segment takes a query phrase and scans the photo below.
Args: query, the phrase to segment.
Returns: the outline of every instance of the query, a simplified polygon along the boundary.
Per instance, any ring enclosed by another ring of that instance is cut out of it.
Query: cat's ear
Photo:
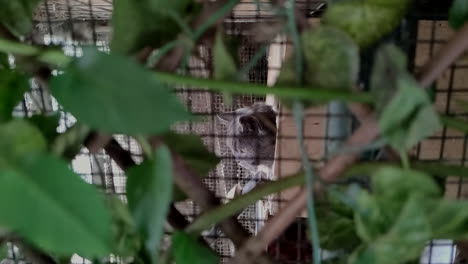
[[[236,113],[233,111],[229,112],[227,112],[221,113],[217,115],[218,120],[223,124],[227,124],[233,121]]]

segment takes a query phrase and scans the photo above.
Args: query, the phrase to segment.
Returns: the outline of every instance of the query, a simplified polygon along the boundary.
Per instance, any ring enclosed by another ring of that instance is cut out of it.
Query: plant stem
[[[400,153],[401,163],[402,161],[402,166],[405,170],[409,170],[410,168],[409,158],[407,153],[405,151],[401,151]]]
[[[317,264],[321,264],[320,249],[320,239],[315,208],[314,189],[314,174],[305,145],[303,131],[304,106],[301,101],[295,100],[293,107],[293,113],[296,125],[296,131],[298,143],[300,150],[306,180],[307,202],[308,220],[310,231],[310,239],[312,243],[313,253],[313,263]],[[304,64],[301,40],[297,29],[295,15],[295,0],[289,0],[286,4],[286,10],[288,21],[288,27],[293,39],[295,59],[296,81],[297,85],[302,85],[304,76]]]
[[[270,87],[263,85],[249,83],[245,83],[232,81],[216,80],[178,75],[169,73],[159,72],[155,72],[155,79],[157,80],[172,85],[188,85],[218,91],[225,91],[233,93],[247,93],[257,95],[261,95],[274,94],[281,97],[297,99],[302,99],[326,102],[333,100],[352,101],[356,102],[373,103],[373,98],[369,93],[361,92],[354,92],[324,89],[308,87],[286,86],[278,86]]]
[[[152,159],[153,157],[153,153],[152,148],[147,138],[143,136],[139,135],[135,136],[136,141],[137,140],[141,147],[143,152],[148,158]]]
[[[303,133],[303,118],[304,116],[302,103],[298,101],[294,102],[293,111],[294,117],[296,124],[296,131],[302,160],[303,166],[305,173],[306,182],[307,198],[307,204],[308,218],[309,226],[311,230],[310,235],[310,240],[312,241],[313,255],[314,263],[320,264],[321,260],[320,253],[320,240],[316,214],[315,210],[314,187],[313,189],[315,179],[313,169],[310,163],[308,155],[305,146],[304,138]]]
[[[187,232],[198,233],[209,228],[210,226],[238,213],[241,210],[260,199],[264,197],[275,193],[304,183],[304,176],[301,172],[301,174],[286,177],[279,180],[259,185],[251,191],[236,198],[224,205],[215,208],[203,214],[192,223],[186,230]]]
[[[239,0],[230,0],[215,12],[203,23],[196,29],[193,36],[196,41],[203,35],[206,30],[223,17],[228,13],[238,4]]]

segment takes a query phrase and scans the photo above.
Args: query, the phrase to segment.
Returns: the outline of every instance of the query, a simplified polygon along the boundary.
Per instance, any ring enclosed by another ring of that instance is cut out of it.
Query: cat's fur
[[[219,120],[226,126],[227,132],[226,143],[239,165],[251,172],[255,176],[259,176],[259,178],[264,178],[257,173],[265,173],[269,179],[272,168],[274,156],[276,139],[276,113],[271,106],[264,103],[256,103],[248,107],[241,108],[231,112],[226,112],[218,115]]]

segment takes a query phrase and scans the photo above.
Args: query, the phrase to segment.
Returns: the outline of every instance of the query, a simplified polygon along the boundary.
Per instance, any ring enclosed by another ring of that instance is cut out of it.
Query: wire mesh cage
[[[233,190],[244,187],[256,176],[239,165],[226,144],[227,133],[226,128],[219,120],[217,115],[251,105],[255,103],[268,101],[266,97],[243,94],[235,94],[229,104],[224,94],[201,89],[179,87],[176,93],[190,111],[205,119],[201,122],[180,124],[174,128],[179,132],[200,135],[208,149],[222,159],[219,165],[204,179],[204,183],[219,197],[225,200],[233,199]],[[108,51],[111,34],[112,0],[44,0],[34,12],[34,29],[26,41],[36,44],[61,46],[67,54],[81,56],[81,45],[97,45],[103,51]],[[254,1],[242,0],[225,20],[223,25],[225,32],[237,38],[240,44],[239,53],[241,68],[252,63],[247,75],[247,80],[253,83],[268,84],[270,79],[277,75],[285,50],[290,49],[290,43],[280,38],[267,45],[256,40],[249,28],[262,22],[271,23],[274,14],[263,5],[269,1]],[[410,67],[416,71],[442,46],[453,33],[448,26],[446,14],[451,1],[419,0],[414,6],[402,25],[383,41],[397,42],[409,55]],[[310,156],[315,165],[320,166],[326,158],[331,145],[340,143],[356,127],[356,121],[342,104],[332,104],[324,108],[307,110],[305,124],[305,138]],[[113,193],[125,200],[126,177],[123,171],[109,156],[105,149],[93,155],[84,147],[72,163],[73,168],[87,182],[97,185],[108,193]],[[467,137],[461,133],[445,128],[441,133],[426,140],[417,146],[414,153],[419,159],[425,161],[444,160],[451,163],[466,165]],[[276,173],[270,178],[260,179],[266,181],[273,180],[296,171],[301,161],[298,151],[291,114],[278,108],[276,147],[274,162]],[[466,79],[467,63],[464,57],[453,65],[438,81],[434,88],[436,106],[443,112],[465,118],[466,114],[453,103],[454,98],[463,99],[467,96]],[[32,80],[30,90],[15,111],[16,115],[30,115],[44,109],[50,112],[61,111],[60,133],[72,126],[76,120],[69,114],[64,112],[38,80]],[[283,235],[283,239],[288,239],[287,243],[277,243],[269,249],[283,263],[309,263],[312,257],[304,252],[311,251],[306,238],[305,224],[300,222]],[[266,199],[248,207],[240,213],[238,217],[243,226],[252,234],[256,234],[270,215],[274,214],[284,200],[288,200],[295,195],[297,189]],[[454,263],[456,251],[453,240],[430,241],[421,259],[421,263]],[[212,76],[213,59],[211,47],[200,45],[188,62],[187,72],[192,76],[207,77]],[[209,244],[221,255],[223,263],[235,253],[233,244],[218,228],[203,233]],[[296,1],[299,9],[311,20],[317,19],[326,7],[324,1],[303,0]],[[460,199],[468,197],[467,183],[459,177],[451,177],[447,182],[447,196]],[[138,163],[142,161],[142,151],[132,138],[116,135],[115,140],[132,154],[132,158]],[[184,201],[175,205],[190,221],[202,211],[191,201]],[[373,59],[372,49],[362,62],[361,81],[363,86],[367,88]],[[10,260],[25,261],[12,246],[9,254]],[[289,242],[289,255],[286,260],[279,247],[285,247]],[[76,255],[71,262],[78,263],[90,262]],[[364,158],[375,158],[374,153],[365,153]],[[113,263],[119,260],[109,259]]]

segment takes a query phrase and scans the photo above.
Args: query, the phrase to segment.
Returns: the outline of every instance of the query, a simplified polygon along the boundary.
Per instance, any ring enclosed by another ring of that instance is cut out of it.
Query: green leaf
[[[111,240],[110,218],[102,197],[93,186],[86,183],[77,175],[70,170],[67,163],[48,155],[31,155],[21,161],[17,169],[0,168],[0,211],[5,213],[0,214],[0,225],[17,232],[43,250],[61,255],[76,254],[86,257],[102,257],[109,253]],[[21,201],[21,206],[14,202]]]
[[[450,128],[455,129],[466,134],[468,133],[468,122],[459,118],[456,118],[444,115],[441,115],[440,118],[441,122],[446,126]]]
[[[15,71],[9,70],[0,70],[0,122],[4,122],[10,120],[12,117],[12,113],[14,109],[23,98],[25,92],[29,89],[29,85],[28,80],[25,76]]]
[[[6,244],[0,244],[0,262],[2,262],[2,260],[7,258],[8,256],[8,248]]]
[[[387,34],[394,30],[398,26],[406,11],[410,0],[404,0],[395,1],[389,0],[350,0],[338,2],[332,5],[326,12],[323,19],[325,24],[336,27],[348,33],[361,48],[367,48]]]
[[[201,177],[206,177],[210,171],[216,167],[220,160],[217,156],[208,150],[199,136],[186,134],[178,134],[173,132],[169,132],[162,136],[163,140],[171,150],[180,154],[187,163],[189,167]],[[173,195],[175,201],[180,201],[187,198],[185,194],[176,186],[174,186],[174,191]]]
[[[54,113],[39,115],[34,115],[25,119],[34,125],[40,130],[47,141],[47,142],[51,142],[58,136],[57,127],[59,126],[60,114],[59,112],[54,112]]]
[[[380,115],[385,107],[388,103],[390,98],[392,98],[397,91],[398,79],[407,75],[407,62],[406,57],[395,45],[384,45],[377,51],[370,82],[370,88],[375,100],[374,104],[378,115]]]
[[[175,259],[175,263],[180,264],[215,264],[219,263],[219,257],[210,249],[206,247],[201,245],[195,238],[185,233],[186,232],[176,231],[172,236],[172,252]]]
[[[419,195],[414,195],[408,201],[403,208],[396,221],[389,231],[377,239],[367,244],[367,247],[357,250],[351,258],[350,263],[356,264],[359,263],[390,264],[395,263],[396,258],[400,264],[408,261],[413,260],[419,257],[423,250],[426,242],[431,239],[431,227],[427,218],[427,207],[421,206],[421,203],[424,203],[424,198]]]
[[[2,162],[7,161],[6,164],[0,164],[0,166],[9,165],[8,161],[16,160],[28,154],[43,152],[46,148],[46,142],[41,132],[35,127],[25,120],[21,119],[14,119],[6,123],[0,125],[0,138],[3,138],[0,142],[0,159]]]
[[[356,232],[363,241],[369,242],[374,240],[382,234],[386,232],[388,227],[388,222],[384,217],[383,213],[379,205],[378,200],[367,192],[361,191],[357,198],[357,209],[355,213]]]
[[[110,196],[107,200],[108,204],[111,209],[113,226],[114,240],[113,253],[119,256],[132,257],[136,255],[141,247],[141,240],[138,233],[135,223],[129,211],[127,204],[123,203],[120,199],[114,196]]]
[[[385,108],[379,120],[379,125],[381,132],[389,142],[392,147],[400,151],[405,151],[410,149],[425,138],[433,134],[443,127],[437,113],[433,107],[427,94],[418,84],[413,78],[402,77],[397,81],[398,91]]]
[[[213,51],[213,56],[214,78],[217,79],[230,79],[234,77],[237,72],[236,64],[233,58],[227,49],[224,43],[223,37],[223,33],[220,31],[217,32]]]
[[[318,219],[318,224],[320,236],[320,244],[322,248],[329,250],[334,250],[351,249],[360,244],[361,241],[357,235],[355,230],[355,226],[353,217],[348,217],[340,215],[334,212],[328,212],[324,215],[320,215],[321,211],[317,211]]]
[[[383,201],[382,204],[388,201],[393,201],[395,202],[407,200],[409,195],[412,194],[419,193],[424,195],[438,198],[442,196],[442,193],[439,187],[430,176],[422,172],[394,167],[385,167],[377,170],[372,177],[372,191]],[[399,212],[399,209],[395,210]]]
[[[343,90],[350,90],[357,80],[359,71],[359,52],[358,48],[350,37],[345,33],[339,30],[325,26],[302,32],[301,39],[305,59],[304,72],[304,79],[305,83],[311,90],[315,88]],[[278,78],[277,85],[296,85],[296,74],[294,60],[294,56],[291,56],[282,66],[280,74]],[[292,100],[282,100],[288,107],[292,107]],[[313,105],[313,101],[304,102],[307,107]]]
[[[454,0],[451,7],[449,11],[449,22],[450,26],[456,30],[460,29],[468,19],[468,1],[464,0]]]
[[[366,191],[360,191],[357,198],[357,209],[355,212],[357,232],[362,239],[368,242],[373,241],[383,234],[387,233],[389,229],[397,219],[409,199],[414,195],[418,195],[430,198],[440,198],[442,194],[441,190],[435,181],[429,176],[419,171],[407,170],[395,167],[383,167],[374,172],[372,176],[372,194]]]
[[[6,70],[10,68],[9,62],[8,59],[8,54],[4,53],[0,53],[0,71],[2,70]]]
[[[381,132],[388,141],[390,145],[399,151],[405,151],[411,148],[424,138],[431,135],[443,127],[438,115],[434,108],[427,92],[422,89],[417,82],[406,70],[406,61],[404,53],[398,48],[391,44],[382,46],[378,51],[371,80],[371,89],[373,94],[376,99],[377,110],[379,117],[379,125]]]
[[[162,146],[156,150],[154,160],[146,160],[141,164],[128,170],[127,194],[130,211],[142,236],[144,237],[145,246],[147,253],[151,256],[154,261],[157,257],[157,254],[162,236],[164,232],[164,225],[171,201],[172,193],[172,163],[169,148]]]
[[[324,26],[310,30],[302,32],[301,38],[307,71],[305,73],[306,83],[314,87],[318,87],[336,89],[351,89],[354,84],[357,80],[359,71],[359,50],[357,46],[347,34],[335,28]]]
[[[439,201],[438,205],[435,205],[432,210],[429,218],[433,229],[433,237],[437,239],[453,239],[455,240],[468,238],[468,201],[444,200]]]
[[[160,47],[164,44],[175,39],[181,31],[180,26],[176,21],[174,16],[179,16],[186,24],[190,19],[198,10],[199,4],[194,1],[188,0],[169,1],[161,0],[142,0],[138,1],[126,0],[113,1],[113,14],[112,18],[113,26],[113,34],[111,42],[111,51],[122,54],[134,53],[146,45],[150,45],[154,47]]]
[[[0,0],[0,6],[2,7],[0,10],[0,22],[6,27],[14,34],[18,37],[24,35],[30,31],[32,27],[32,18],[33,12],[40,0],[17,0],[13,1],[7,0]]]
[[[177,121],[184,121],[192,119],[192,115],[187,111],[175,95],[171,92],[167,86],[161,83],[148,71],[129,59],[115,55],[109,55],[99,52],[95,49],[85,49],[83,57],[79,58],[68,66],[64,74],[53,78],[51,82],[51,89],[53,94],[65,109],[70,112],[80,121],[95,129],[110,133],[137,134],[148,134],[166,132]]]

